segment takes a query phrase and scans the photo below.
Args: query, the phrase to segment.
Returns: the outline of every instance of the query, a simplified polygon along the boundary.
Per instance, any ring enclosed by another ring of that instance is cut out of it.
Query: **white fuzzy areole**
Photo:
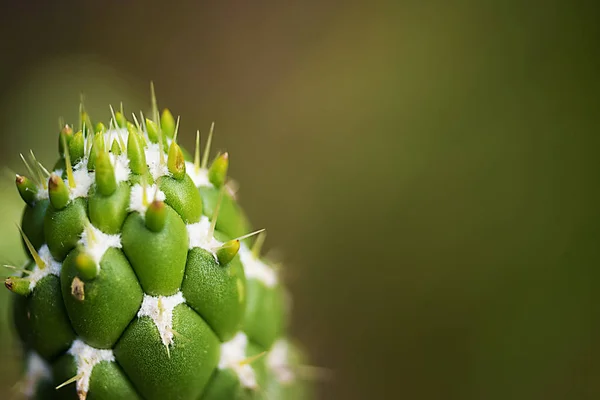
[[[156,180],[162,176],[166,175],[170,175],[167,165],[167,156],[168,155],[164,154],[164,161],[161,165],[160,158],[160,148],[158,143],[150,143],[145,151],[146,162],[149,168],[152,177]],[[167,150],[163,148],[163,151]]]
[[[213,184],[209,181],[208,174],[208,168],[199,168],[197,172],[193,162],[186,161],[186,171],[192,180],[196,187],[213,187]]]
[[[155,200],[162,201],[166,199],[165,193],[158,189],[156,183],[150,186],[146,186],[146,194],[147,204],[144,204],[143,198],[144,188],[139,184],[132,186],[131,191],[129,210],[138,212],[144,217],[148,206]]]
[[[215,250],[224,244],[214,238],[214,235],[209,235],[210,226],[211,224],[207,216],[202,216],[199,222],[192,224],[188,224],[187,228],[189,240],[189,249],[196,248],[201,248],[212,253],[216,260]]]
[[[28,278],[30,282],[29,288],[31,292],[36,286],[39,281],[48,275],[52,274],[60,277],[61,268],[62,264],[53,258],[47,245],[43,244],[38,251],[39,256],[43,260],[45,264],[45,268],[41,269],[36,265],[29,275]]]
[[[279,339],[272,347],[267,356],[267,366],[275,375],[276,379],[283,384],[288,384],[293,383],[295,379],[295,375],[289,364],[289,343],[283,339]]]
[[[68,177],[65,181],[65,183],[69,189],[69,195],[70,201],[80,197],[87,197],[89,190],[94,182],[95,178],[95,172],[88,172],[87,167],[87,160],[85,159],[76,164],[73,168],[73,176],[75,183],[75,187],[71,188],[69,185]]]
[[[30,351],[27,357],[24,383],[21,390],[23,395],[27,398],[33,398],[36,390],[40,382],[47,380],[50,381],[52,378],[52,373],[50,367],[36,352]]]
[[[37,185],[37,191],[35,195],[36,200],[40,201],[41,200],[48,199],[49,197],[49,193],[47,188],[46,188],[42,185]]]
[[[268,287],[273,287],[277,285],[278,279],[275,271],[269,266],[258,258],[256,258],[250,249],[243,243],[242,244],[239,251],[240,257],[244,270],[247,279],[256,279],[263,283]]]
[[[235,372],[240,382],[244,387],[254,389],[258,387],[254,370],[249,363],[243,363],[243,361],[247,359],[246,351],[248,343],[247,335],[239,331],[234,338],[227,342],[221,344],[221,354],[218,369],[225,369],[229,368]]]
[[[140,309],[137,314],[138,318],[145,317],[150,317],[153,321],[159,332],[163,345],[167,347],[173,344],[173,331],[172,326],[173,310],[176,306],[185,302],[182,292],[178,292],[174,295],[168,296],[152,296],[145,294]]]
[[[73,343],[67,354],[74,356],[75,363],[77,366],[77,374],[79,377],[76,382],[76,387],[78,394],[86,394],[89,389],[89,383],[93,369],[99,362],[114,362],[115,358],[112,350],[94,348],[77,339]]]
[[[115,155],[109,152],[110,161],[114,168],[116,180],[117,184],[128,180],[130,175],[129,160],[126,153],[123,153],[119,155]]]
[[[126,154],[127,150],[127,145],[129,133],[126,128],[119,128],[117,129],[111,129],[107,130],[104,134],[104,142],[105,148],[111,149],[112,144],[115,139],[121,148],[122,153]],[[124,148],[122,146],[124,143]]]
[[[81,238],[78,243],[84,247],[86,253],[90,255],[99,267],[101,259],[107,250],[112,247],[117,248],[122,248],[121,238],[120,234],[111,235],[107,234],[90,224],[89,229],[84,229],[81,235]],[[91,229],[92,236],[90,239],[89,235]]]

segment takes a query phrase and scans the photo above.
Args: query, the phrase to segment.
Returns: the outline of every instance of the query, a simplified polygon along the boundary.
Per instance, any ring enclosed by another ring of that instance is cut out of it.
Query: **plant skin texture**
[[[33,156],[24,159],[28,174],[16,177],[16,187],[26,204],[20,228],[29,260],[4,282],[14,294],[14,323],[24,351],[25,371],[20,387],[27,398],[97,400],[131,399],[166,400],[272,399],[310,399],[308,388],[299,375],[303,359],[300,351],[286,335],[287,295],[272,265],[259,255],[265,235],[261,230],[253,232],[227,177],[229,154],[219,154],[209,163],[212,126],[202,158],[198,132],[195,153],[190,156],[177,143],[179,121],[166,109],[159,115],[152,86],[153,114],[150,119],[141,114],[126,118],[123,111],[113,112],[109,123],[93,125],[82,104],[78,132],[68,125],[59,130],[59,159],[52,169],[44,168]]]

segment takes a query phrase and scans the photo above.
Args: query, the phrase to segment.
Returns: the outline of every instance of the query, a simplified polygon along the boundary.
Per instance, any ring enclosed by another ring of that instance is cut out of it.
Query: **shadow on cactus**
[[[309,394],[298,373],[303,358],[286,336],[286,296],[273,267],[259,255],[265,232],[252,231],[227,178],[228,153],[217,155],[208,167],[213,126],[201,158],[199,132],[194,155],[189,157],[177,143],[179,121],[166,109],[159,115],[153,90],[153,115],[148,119],[141,113],[127,120],[122,110],[113,113],[109,124],[92,124],[82,105],[78,132],[67,125],[59,132],[59,160],[50,171],[32,156],[24,160],[29,176],[16,176],[16,185],[26,205],[20,230],[31,259],[4,283],[14,294],[14,321],[26,358],[25,376],[19,386],[30,399],[70,399],[303,399]]]

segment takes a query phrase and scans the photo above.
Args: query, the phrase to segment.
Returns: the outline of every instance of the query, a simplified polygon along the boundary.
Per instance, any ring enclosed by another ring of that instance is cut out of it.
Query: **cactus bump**
[[[223,152],[211,158],[212,124],[202,152],[199,131],[195,133],[195,151],[189,153],[179,145],[179,120],[166,108],[160,113],[152,85],[152,112],[148,117],[141,113],[126,117],[124,111],[111,109],[111,120],[94,124],[81,104],[79,127],[64,125],[58,133],[59,160],[50,169],[42,165],[32,152],[23,157],[24,173],[15,177],[16,187],[25,204],[19,231],[29,259],[4,281],[7,289],[13,292],[13,319],[23,352],[24,375],[19,385],[26,398],[92,400],[137,399],[159,400],[278,399],[309,399],[309,386],[302,378],[303,355],[287,332],[289,298],[274,265],[260,254],[266,231],[253,228],[238,202],[232,181],[228,179],[229,153]]]

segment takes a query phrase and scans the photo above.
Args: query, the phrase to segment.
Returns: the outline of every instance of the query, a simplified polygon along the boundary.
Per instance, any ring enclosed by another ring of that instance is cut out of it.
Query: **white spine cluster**
[[[201,248],[212,253],[216,261],[216,256],[215,251],[224,243],[215,239],[213,234],[210,233],[210,226],[211,224],[207,216],[202,216],[199,222],[187,225],[187,228],[189,240],[189,250],[196,247]]]
[[[145,317],[150,317],[153,321],[159,332],[163,345],[168,348],[169,346],[173,344],[173,311],[176,306],[185,302],[182,292],[179,292],[171,296],[152,296],[145,294],[143,300],[141,307],[137,314],[138,318]]]
[[[81,237],[78,243],[82,245],[99,267],[102,257],[109,248],[122,248],[121,238],[120,234],[111,235],[107,234],[90,224],[89,224],[87,228],[83,230]]]
[[[31,351],[28,355],[26,362],[25,380],[21,391],[26,398],[33,398],[33,397],[38,386],[42,381],[46,380],[51,381],[52,377],[52,373],[49,365],[35,352]]]
[[[221,369],[225,369],[229,368],[235,372],[242,386],[252,389],[256,389],[258,386],[255,373],[253,369],[249,363],[244,362],[247,358],[246,351],[248,343],[247,336],[240,331],[233,339],[221,345],[221,355],[218,367]]]
[[[114,166],[115,176],[117,184],[128,180],[130,173],[129,164],[129,160],[126,153],[123,153],[119,155],[115,155],[111,153],[109,153],[110,160],[113,166]]]
[[[146,202],[144,202],[144,187],[139,184],[135,184],[131,189],[130,201],[129,210],[139,212],[143,217],[150,203],[155,200],[162,201],[166,200],[166,195],[160,190],[158,188],[156,184],[146,186],[145,191]]]
[[[294,383],[295,375],[289,364],[289,345],[287,341],[283,339],[279,339],[272,347],[267,357],[267,366],[275,375],[279,383],[286,384]]]
[[[186,171],[192,180],[196,187],[213,187],[213,184],[209,181],[208,176],[208,168],[200,168],[199,167],[197,171],[193,162],[186,161]]]
[[[242,243],[239,251],[240,259],[244,268],[244,271],[247,279],[256,279],[263,283],[268,287],[273,287],[277,285],[278,281],[276,273],[272,268],[255,256],[249,248],[243,243]]]
[[[53,258],[47,245],[45,243],[38,251],[39,256],[45,264],[45,268],[40,268],[36,265],[29,275],[28,279],[30,280],[29,289],[32,291],[36,286],[38,282],[48,275],[52,274],[60,277],[61,267],[61,263],[57,261]]]
[[[169,175],[168,166],[167,168],[166,162],[160,163],[160,148],[158,143],[150,143],[145,150],[145,155],[147,164],[149,168],[150,173],[155,180],[165,175]],[[163,149],[163,153],[164,151],[167,149]]]
[[[75,340],[67,353],[73,356],[77,369],[77,375],[76,388],[80,398],[85,398],[85,394],[88,393],[90,380],[94,367],[101,362],[114,362],[115,360],[114,355],[112,350],[96,349],[87,345],[82,340]]]
[[[64,181],[70,191],[70,199],[73,200],[79,197],[87,197],[90,188],[94,182],[95,178],[95,172],[88,172],[87,167],[87,159],[85,159],[76,164],[73,168],[73,177],[75,182],[75,186],[72,189],[69,185],[68,179]]]

